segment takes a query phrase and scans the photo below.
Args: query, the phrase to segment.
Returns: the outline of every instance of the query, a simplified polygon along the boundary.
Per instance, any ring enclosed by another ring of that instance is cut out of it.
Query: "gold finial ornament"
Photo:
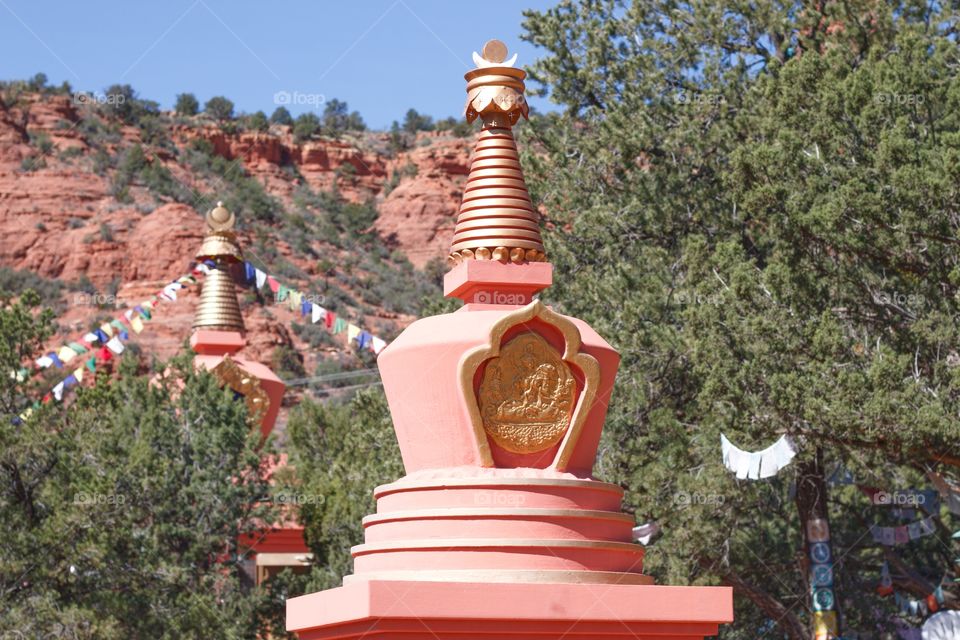
[[[236,293],[235,282],[230,273],[230,267],[243,261],[243,255],[236,235],[233,230],[236,221],[235,215],[224,207],[222,202],[218,202],[216,207],[209,212],[205,218],[208,229],[200,249],[196,255],[196,260],[204,262],[210,261],[214,263],[201,286],[201,294],[193,325],[194,330],[200,329],[243,332],[245,328]]]
[[[465,260],[493,260],[518,264],[546,260],[540,233],[538,216],[528,193],[511,127],[522,117],[528,117],[528,106],[524,97],[524,71],[512,67],[516,60],[516,54],[507,61],[508,48],[500,40],[492,40],[484,44],[482,57],[474,52],[473,57],[478,68],[466,73],[468,99],[464,110],[468,123],[480,118],[483,124],[476,145],[463,196],[448,263],[454,265]]]
[[[235,224],[235,218],[234,214],[225,208],[222,201],[218,201],[216,207],[208,213],[206,220],[210,229],[216,231],[227,231],[232,230]]]
[[[206,215],[207,232],[202,245],[195,257],[198,261],[209,260],[217,261],[221,259],[232,263],[243,261],[243,256],[237,239],[233,230],[235,225],[235,215],[224,207],[222,202],[217,202],[217,206]]]
[[[505,44],[499,40],[494,39],[485,43],[482,52],[483,59],[498,64],[504,62],[507,56],[508,50]]]
[[[472,122],[480,116],[485,128],[492,126],[509,127],[515,125],[521,116],[528,118],[529,110],[524,94],[525,86],[523,82],[526,76],[525,72],[512,66],[516,59],[516,54],[506,63],[507,47],[500,40],[491,40],[484,45],[482,57],[474,53],[474,61],[479,67],[466,73],[468,99],[465,106],[465,115],[468,122]]]

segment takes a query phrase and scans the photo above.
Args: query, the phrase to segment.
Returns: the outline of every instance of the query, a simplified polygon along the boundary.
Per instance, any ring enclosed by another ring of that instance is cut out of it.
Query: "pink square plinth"
[[[719,624],[733,621],[732,589],[727,587],[687,587],[615,584],[489,583],[369,580],[353,582],[339,588],[290,599],[287,603],[287,630],[295,632],[301,640],[378,638],[383,639],[425,640],[510,639],[535,638],[539,640],[612,639],[700,640],[717,634]]]
[[[529,304],[533,295],[552,285],[553,266],[549,263],[539,262],[519,264],[505,263],[493,260],[465,260],[454,266],[444,277],[444,296],[458,298],[468,303],[520,305]]]
[[[244,347],[246,343],[244,338],[239,332],[233,331],[203,330],[197,330],[191,335],[190,344],[195,353],[207,355],[219,355],[235,353]]]

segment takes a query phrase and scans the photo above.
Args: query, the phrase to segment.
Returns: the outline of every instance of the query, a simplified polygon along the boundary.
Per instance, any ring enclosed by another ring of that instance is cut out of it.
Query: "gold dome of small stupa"
[[[204,262],[210,261],[214,263],[202,283],[200,299],[193,324],[193,329],[244,332],[245,328],[236,293],[236,286],[230,271],[232,266],[243,261],[242,251],[233,229],[235,225],[235,215],[224,207],[222,202],[218,202],[216,207],[207,214],[206,219],[208,230],[201,247],[196,256],[196,260]]]

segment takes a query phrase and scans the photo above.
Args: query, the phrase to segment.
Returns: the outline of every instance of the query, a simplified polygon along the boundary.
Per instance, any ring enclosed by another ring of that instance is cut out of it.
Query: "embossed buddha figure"
[[[478,396],[485,431],[504,449],[518,453],[535,453],[555,444],[561,439],[569,424],[576,398],[575,380],[567,367],[553,348],[535,333],[518,335],[504,347],[500,356],[492,360],[486,365]]]

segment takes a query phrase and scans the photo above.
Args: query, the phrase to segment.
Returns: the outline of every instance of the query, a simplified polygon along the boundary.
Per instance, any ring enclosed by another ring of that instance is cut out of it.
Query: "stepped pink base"
[[[343,587],[288,600],[287,627],[302,639],[379,638],[450,640],[535,637],[539,639],[672,638],[691,640],[717,634],[718,624],[732,620],[732,594],[729,588],[653,586],[651,577],[642,574],[644,547],[631,542],[632,517],[619,511],[623,490],[615,485],[548,470],[461,467],[418,472],[376,489],[377,513],[364,518],[365,542],[353,548],[355,574],[345,577]]]
[[[287,630],[296,632],[302,640],[369,638],[415,640],[462,640],[495,638],[505,640],[536,637],[540,640],[611,639],[699,640],[717,633],[719,623],[733,620],[731,589],[717,588],[603,584],[503,584],[369,580],[350,583],[346,586],[289,600],[287,606]]]

